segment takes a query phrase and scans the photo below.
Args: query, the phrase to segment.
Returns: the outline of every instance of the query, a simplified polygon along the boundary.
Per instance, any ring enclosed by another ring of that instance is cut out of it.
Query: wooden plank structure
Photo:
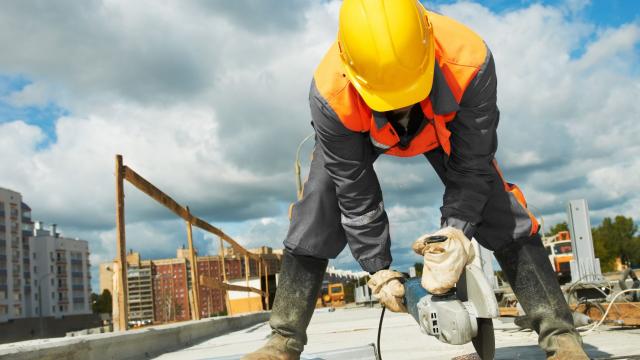
[[[269,309],[268,284],[268,269],[260,254],[250,252],[221,230],[202,219],[192,215],[188,207],[181,205],[128,166],[124,165],[122,155],[116,155],[115,160],[116,190],[116,198],[117,260],[118,270],[115,274],[117,283],[116,294],[117,302],[114,298],[114,323],[116,331],[126,331],[128,326],[126,241],[126,236],[124,214],[125,207],[124,198],[124,180],[125,180],[184,220],[186,224],[189,252],[189,260],[191,264],[190,274],[192,281],[191,291],[192,305],[191,313],[193,321],[200,319],[200,296],[198,284],[215,289],[221,289],[225,291],[225,301],[228,309],[229,303],[227,291],[241,291],[257,293],[265,298],[266,309]],[[220,237],[220,252],[222,276],[222,282],[206,276],[198,274],[197,257],[193,244],[192,225]],[[249,261],[253,260],[258,263],[260,277],[263,273],[262,266],[264,266],[266,292],[252,287],[227,284],[226,270],[225,265],[224,242],[228,243],[236,253],[244,256],[245,262],[245,275],[247,284],[249,284]]]

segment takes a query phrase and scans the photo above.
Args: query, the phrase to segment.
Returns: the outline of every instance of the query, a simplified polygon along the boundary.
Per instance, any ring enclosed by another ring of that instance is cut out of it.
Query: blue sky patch
[[[29,124],[40,127],[46,135],[46,139],[38,144],[37,148],[42,149],[57,141],[55,130],[55,124],[57,119],[63,116],[69,115],[69,111],[61,107],[54,103],[50,102],[43,106],[14,106],[3,99],[13,93],[21,91],[28,85],[32,83],[28,78],[22,75],[8,76],[10,75],[0,75],[0,123],[4,123],[19,120],[21,120]]]

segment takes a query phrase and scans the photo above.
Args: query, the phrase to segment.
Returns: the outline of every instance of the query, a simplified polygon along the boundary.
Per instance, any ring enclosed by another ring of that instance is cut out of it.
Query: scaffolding
[[[115,277],[113,317],[115,331],[124,331],[128,328],[127,275],[124,185],[125,180],[185,221],[188,244],[190,271],[192,282],[190,293],[191,316],[192,320],[200,320],[200,297],[198,284],[209,288],[223,290],[225,294],[225,303],[229,305],[228,291],[241,291],[258,294],[264,299],[265,311],[269,309],[268,267],[261,255],[250,252],[221,230],[191,213],[189,207],[181,205],[128,166],[124,165],[122,155],[115,155],[116,197],[116,249],[117,255],[114,272]],[[198,274],[197,258],[193,244],[192,226],[194,226],[217,236],[220,242],[220,253],[222,276],[222,281],[203,275]],[[229,284],[226,276],[224,246],[225,242],[231,246],[235,252],[243,256],[245,268],[246,286]],[[251,260],[256,261],[259,271],[259,279],[265,278],[266,291],[249,286],[249,264]]]

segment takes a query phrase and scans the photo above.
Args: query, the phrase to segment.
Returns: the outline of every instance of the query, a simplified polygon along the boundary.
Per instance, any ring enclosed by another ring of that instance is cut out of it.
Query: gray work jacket
[[[451,152],[444,162],[445,171],[439,173],[446,188],[441,209],[442,221],[462,228],[470,237],[473,233],[474,226],[482,221],[481,214],[488,197],[495,172],[492,162],[497,148],[496,130],[499,122],[499,112],[496,102],[497,81],[492,53],[488,50],[485,63],[467,88],[458,105],[437,63],[435,67],[434,79],[430,96],[435,114],[446,114],[456,111],[455,119],[446,124],[450,135]],[[351,249],[362,243],[383,243],[389,240],[389,225],[384,206],[380,185],[373,167],[373,161],[383,150],[377,149],[370,139],[369,134],[351,131],[344,126],[335,112],[312,83],[309,97],[313,126],[316,133],[316,145],[324,159],[325,168],[335,183],[339,206],[342,213],[342,223]],[[361,262],[363,269],[373,272],[389,266],[391,254],[370,254],[370,262]],[[374,112],[374,116],[384,116],[384,114]],[[375,259],[387,259],[382,262]]]

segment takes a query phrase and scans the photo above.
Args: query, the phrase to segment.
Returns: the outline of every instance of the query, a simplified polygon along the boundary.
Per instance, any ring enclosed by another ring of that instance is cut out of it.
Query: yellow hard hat
[[[348,78],[370,108],[377,111],[386,111],[400,108],[420,102],[428,96],[432,86],[435,55],[433,32],[424,7],[416,0],[344,0],[340,12],[338,38],[341,56]]]

